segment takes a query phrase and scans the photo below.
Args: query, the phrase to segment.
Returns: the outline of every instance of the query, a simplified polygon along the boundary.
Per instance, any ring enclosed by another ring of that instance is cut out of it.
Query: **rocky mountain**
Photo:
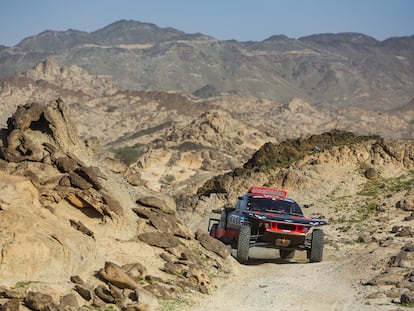
[[[321,34],[295,39],[280,35],[258,42],[221,41],[202,34],[188,34],[172,28],[160,28],[152,24],[121,20],[91,33],[72,30],[61,32],[47,31],[22,40],[17,46],[0,49],[0,75],[4,78],[29,69],[48,56],[54,55],[60,64],[66,66],[76,65],[95,75],[106,77],[120,87],[135,90],[172,90],[203,95],[232,94],[274,100],[286,104],[295,96],[313,105],[321,106],[334,111],[347,107],[384,111],[401,107],[410,103],[413,99],[414,37],[390,38],[381,42],[362,34],[355,33]]]

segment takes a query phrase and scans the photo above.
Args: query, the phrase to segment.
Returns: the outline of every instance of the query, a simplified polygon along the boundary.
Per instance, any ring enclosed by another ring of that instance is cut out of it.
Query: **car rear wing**
[[[248,193],[254,195],[260,195],[274,197],[284,199],[287,197],[287,191],[283,189],[279,189],[266,187],[256,186],[254,186],[249,189]]]

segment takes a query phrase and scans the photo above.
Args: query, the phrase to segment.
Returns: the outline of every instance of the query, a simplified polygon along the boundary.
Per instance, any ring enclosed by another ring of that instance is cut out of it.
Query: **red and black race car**
[[[287,198],[287,192],[282,189],[255,186],[250,188],[248,193],[238,198],[238,202],[234,208],[225,208],[221,213],[220,219],[209,219],[209,229],[210,235],[237,249],[237,259],[241,262],[247,262],[249,255],[249,248],[254,246],[279,249],[281,259],[292,259],[296,250],[306,250],[310,262],[322,262],[324,236],[324,232],[316,227],[326,225],[326,221],[316,218],[305,217],[299,205],[291,199]]]

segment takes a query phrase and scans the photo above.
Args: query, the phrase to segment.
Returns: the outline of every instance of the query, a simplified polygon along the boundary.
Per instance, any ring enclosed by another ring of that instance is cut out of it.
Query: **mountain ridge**
[[[180,91],[192,93],[208,85],[213,86],[219,94],[234,94],[271,99],[287,103],[294,97],[302,98],[313,104],[322,105],[332,110],[352,106],[382,111],[402,107],[411,102],[414,86],[414,71],[413,36],[391,38],[379,41],[367,35],[356,33],[319,34],[294,39],[281,35],[274,35],[262,41],[219,40],[199,33],[189,34],[171,27],[161,28],[154,24],[128,20],[121,20],[90,33],[70,29],[66,31],[48,31],[24,39],[14,47],[0,48],[0,79],[29,69],[48,56],[55,56],[63,66],[76,65],[94,74],[107,77],[123,89]]]

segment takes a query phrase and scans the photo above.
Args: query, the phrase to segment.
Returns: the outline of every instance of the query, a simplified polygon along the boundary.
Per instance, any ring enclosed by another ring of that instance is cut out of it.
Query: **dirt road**
[[[370,287],[362,286],[360,282],[369,278],[370,272],[368,266],[369,258],[357,258],[351,255],[340,258],[336,258],[334,254],[326,254],[324,262],[308,264],[304,252],[298,252],[294,259],[288,263],[279,260],[272,249],[272,253],[266,254],[267,259],[253,259],[248,265],[240,266],[240,273],[235,277],[219,281],[218,287],[211,295],[196,296],[191,304],[186,306],[180,306],[180,310],[202,311],[231,310],[237,310],[254,311],[258,310],[299,311],[321,311],[328,310],[332,311],[383,310],[410,310],[389,302],[389,298],[382,301],[372,301],[365,298],[370,291]],[[252,248],[250,253],[254,256],[264,256],[263,252]]]

